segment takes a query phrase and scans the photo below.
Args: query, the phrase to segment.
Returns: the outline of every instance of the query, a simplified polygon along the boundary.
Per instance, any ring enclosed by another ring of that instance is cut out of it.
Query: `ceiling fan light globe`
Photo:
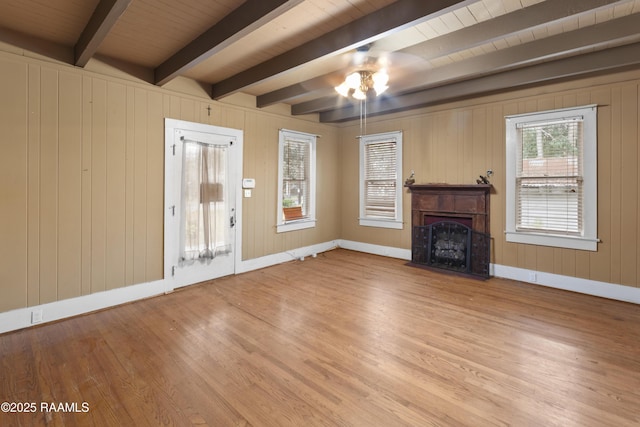
[[[361,83],[361,77],[360,73],[356,72],[354,72],[346,77],[345,82],[345,83],[349,88],[353,89],[357,89],[360,87]]]
[[[355,99],[362,100],[366,99],[366,94],[359,88],[357,88],[352,95]]]
[[[386,86],[389,80],[389,77],[386,71],[382,70],[373,74],[372,79],[374,83],[374,87],[377,86]]]
[[[340,86],[335,87],[335,90],[341,95],[345,97],[347,97],[349,93],[350,88],[347,86],[345,82],[344,82],[339,85]]]

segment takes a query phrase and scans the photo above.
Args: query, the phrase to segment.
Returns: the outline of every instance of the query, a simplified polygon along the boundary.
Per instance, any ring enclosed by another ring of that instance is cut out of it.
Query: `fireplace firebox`
[[[489,277],[490,250],[489,219],[489,192],[492,185],[463,185],[429,184],[431,185],[409,185],[412,192],[412,264],[451,271],[483,278]]]

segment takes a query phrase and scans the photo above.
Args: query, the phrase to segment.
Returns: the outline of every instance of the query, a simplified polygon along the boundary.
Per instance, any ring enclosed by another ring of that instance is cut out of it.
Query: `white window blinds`
[[[516,230],[580,236],[583,231],[583,199],[584,193],[583,180],[583,120],[581,116],[547,122],[524,123],[517,126],[518,141],[516,165]]]
[[[390,141],[374,142],[366,144],[364,148],[364,216],[375,218],[396,219],[397,183],[397,166],[396,143],[395,139]]]

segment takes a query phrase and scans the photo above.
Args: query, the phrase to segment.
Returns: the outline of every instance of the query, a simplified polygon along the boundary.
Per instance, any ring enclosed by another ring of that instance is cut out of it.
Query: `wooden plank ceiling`
[[[290,104],[292,114],[318,114],[322,122],[340,122],[359,118],[360,102],[339,96],[333,89],[348,73],[362,69],[386,69],[390,77],[389,90],[376,99],[371,90],[367,109],[369,115],[385,114],[487,93],[640,66],[640,0],[321,0],[173,0],[165,3],[154,0],[3,0],[0,6],[0,42],[83,67],[94,58],[120,65],[123,71],[138,69],[152,84],[163,85],[180,76],[195,80],[210,89],[212,99],[221,99],[239,91],[255,96],[257,108],[277,103]]]

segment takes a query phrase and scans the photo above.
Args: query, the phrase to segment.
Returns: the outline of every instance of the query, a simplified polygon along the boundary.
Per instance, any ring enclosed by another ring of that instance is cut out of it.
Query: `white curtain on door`
[[[223,145],[212,145],[200,142],[183,139],[182,198],[181,250],[180,258],[181,262],[209,261],[221,254],[227,254],[231,252],[229,226],[230,217],[227,206],[226,178],[227,174],[227,147]]]

